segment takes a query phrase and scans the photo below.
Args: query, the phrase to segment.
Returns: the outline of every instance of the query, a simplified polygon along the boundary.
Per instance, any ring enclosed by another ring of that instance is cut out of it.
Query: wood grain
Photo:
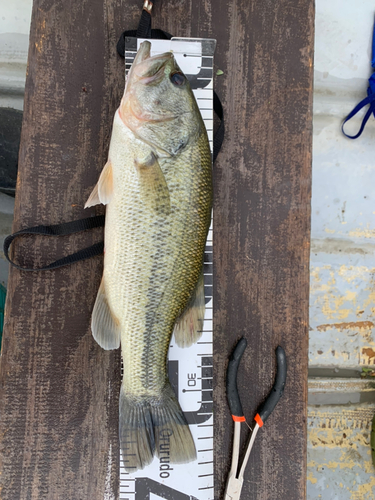
[[[258,436],[245,476],[243,498],[250,500],[300,500],[305,498],[306,464],[306,408],[311,146],[312,68],[314,11],[312,0],[216,0],[161,0],[156,3],[153,26],[177,35],[217,38],[216,66],[225,72],[214,81],[226,112],[226,139],[214,170],[214,314],[215,410],[215,498],[221,498],[230,461],[232,425],[226,402],[224,384],[227,358],[236,340],[244,334],[250,342],[238,378],[245,414],[251,416],[272,385],[275,370],[274,349],[280,342],[287,352],[289,367],[285,396]],[[9,284],[0,372],[0,496],[1,500],[118,499],[118,425],[119,352],[103,352],[91,338],[89,320],[101,274],[100,257],[63,269],[33,274],[11,270]],[[106,159],[113,115],[123,91],[123,60],[116,55],[116,41],[122,30],[137,28],[141,2],[113,0],[34,0],[16,205],[14,230],[37,224],[63,222],[85,216],[84,203]],[[40,265],[101,239],[100,230],[51,241],[25,239],[15,245],[15,257],[23,264],[31,260]]]
[[[265,397],[272,386],[275,370],[275,349],[280,343],[287,353],[288,373],[284,397],[259,433],[246,471],[242,497],[248,500],[301,500],[306,498],[306,428],[309,283],[310,192],[311,176],[313,18],[313,2],[309,0],[273,1],[240,1],[218,2],[212,14],[213,33],[219,42],[215,64],[225,72],[216,82],[217,91],[222,97],[226,115],[226,136],[223,150],[214,169],[214,289],[215,459],[215,498],[222,498],[225,479],[230,464],[231,426],[229,413],[226,407],[224,380],[227,358],[237,339],[244,334],[249,343],[239,371],[239,388],[246,417],[252,420],[258,405]]]

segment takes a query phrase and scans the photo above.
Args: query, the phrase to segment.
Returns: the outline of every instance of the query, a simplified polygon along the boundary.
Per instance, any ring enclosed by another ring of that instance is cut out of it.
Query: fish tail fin
[[[142,469],[152,462],[155,450],[155,442],[153,425],[150,407],[147,398],[137,397],[127,395],[123,387],[121,385],[119,408],[119,435],[122,458],[126,471],[131,472]]]
[[[153,419],[155,436],[155,452],[158,457],[166,459],[168,455],[171,463],[185,463],[190,462],[196,459],[196,451],[194,442],[187,422],[173,390],[169,382],[167,382],[164,388],[162,396],[159,402],[155,402],[151,407],[152,419]]]
[[[193,439],[188,425],[171,386],[168,382],[159,397],[138,397],[127,395],[123,387],[121,387],[120,400],[119,430],[121,451],[125,469],[130,473],[143,468],[152,462],[154,455],[158,456],[163,463],[186,463],[196,459],[196,451]]]

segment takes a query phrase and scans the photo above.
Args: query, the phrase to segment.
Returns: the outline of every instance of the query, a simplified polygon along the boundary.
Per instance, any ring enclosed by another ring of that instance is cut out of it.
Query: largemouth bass
[[[170,52],[150,57],[151,44],[145,40],[141,45],[128,76],[122,101],[114,117],[108,160],[86,205],[106,204],[104,272],[93,311],[91,325],[94,338],[105,349],[116,349],[121,344],[124,372],[120,395],[119,422],[120,443],[125,469],[131,471],[144,468],[168,445],[170,463],[184,463],[195,459],[196,453],[191,433],[167,376],[167,353],[173,330],[177,346],[188,346],[200,338],[204,313],[203,258],[206,239],[210,223],[212,200],[211,156],[206,130],[190,86]]]

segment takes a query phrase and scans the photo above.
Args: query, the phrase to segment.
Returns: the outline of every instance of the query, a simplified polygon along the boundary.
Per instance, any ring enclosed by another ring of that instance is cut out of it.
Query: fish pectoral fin
[[[204,280],[203,268],[195,289],[187,306],[177,321],[174,329],[174,333],[176,344],[180,347],[188,347],[198,341],[202,334],[205,309]]]
[[[101,203],[105,205],[110,202],[113,194],[113,176],[112,165],[109,160],[104,167],[99,178],[98,182],[95,186],[86,203],[84,209]]]
[[[91,326],[93,336],[97,343],[105,350],[110,350],[119,348],[120,344],[120,338],[121,334],[119,322],[112,315],[105,292],[104,279],[102,279],[92,313]]]
[[[161,215],[168,215],[170,212],[170,196],[168,187],[165,178],[155,154],[152,151],[149,156],[144,159],[135,159],[134,162],[138,176],[140,197],[143,203]]]

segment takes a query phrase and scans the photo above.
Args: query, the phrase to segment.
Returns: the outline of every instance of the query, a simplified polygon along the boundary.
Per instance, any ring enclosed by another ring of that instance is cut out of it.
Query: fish
[[[188,425],[168,378],[167,369],[167,354],[173,331],[177,346],[188,347],[198,340],[201,335],[205,308],[203,266],[205,244],[210,224],[212,204],[212,161],[207,132],[190,85],[171,52],[151,57],[151,43],[145,40],[140,46],[128,75],[122,100],[115,114],[107,162],[85,206],[89,207],[101,203],[106,205],[104,269],[91,320],[92,334],[98,344],[107,351],[121,346],[123,373],[119,402],[119,439],[125,469],[130,472],[145,468],[156,456],[172,463],[186,463],[196,459],[196,448]]]

